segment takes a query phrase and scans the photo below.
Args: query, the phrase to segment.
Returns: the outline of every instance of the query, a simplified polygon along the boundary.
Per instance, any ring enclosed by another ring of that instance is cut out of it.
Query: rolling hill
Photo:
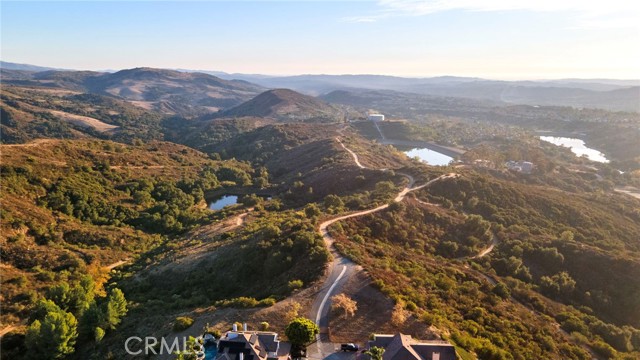
[[[55,71],[31,72],[8,70],[3,70],[3,83],[21,86],[58,88],[82,92],[111,96],[126,100],[139,107],[168,114],[195,115],[205,114],[232,107],[250,99],[264,89],[257,85],[239,80],[224,80],[211,75],[150,68],[136,68],[110,73],[87,71]]]
[[[0,99],[0,113],[1,117],[0,128],[2,132],[2,143],[24,143],[35,139],[48,138],[68,139],[93,138],[111,139],[128,142],[135,138],[146,140],[162,138],[161,125],[162,114],[137,107],[126,101],[108,96],[89,94],[57,88],[26,88],[8,85],[3,87]]]
[[[29,71],[37,72],[41,71],[54,70],[54,68],[48,67],[38,66],[36,65],[17,63],[2,61],[0,61],[0,68],[4,70],[8,70]]]
[[[504,81],[469,77],[445,76],[418,78],[366,74],[350,75],[314,75],[272,76],[257,74],[232,74],[216,71],[171,70],[146,68],[129,69],[111,73],[101,72],[60,70],[32,65],[1,62],[3,82],[24,85],[55,86],[98,93],[115,95],[134,102],[140,106],[172,114],[193,114],[196,110],[200,113],[213,112],[231,108],[267,89],[286,88],[316,96],[338,90],[360,89],[375,90],[389,90],[427,95],[484,100],[500,103],[565,106],[640,112],[640,80],[590,79],[570,79],[527,81]]]
[[[288,89],[276,89],[267,91],[246,102],[226,111],[222,112],[220,116],[229,117],[244,117],[249,116],[254,117],[273,118],[282,121],[292,121],[296,122],[305,121],[334,122],[342,119],[344,115],[340,109],[311,96],[301,94]]]

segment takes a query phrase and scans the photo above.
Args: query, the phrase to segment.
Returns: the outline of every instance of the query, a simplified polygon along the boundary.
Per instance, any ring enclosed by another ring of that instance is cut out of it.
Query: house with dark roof
[[[218,351],[216,356],[216,360],[289,360],[290,343],[279,342],[277,333],[271,332],[245,331],[229,331],[218,340]]]
[[[377,347],[384,348],[383,360],[457,360],[457,355],[454,346],[445,341],[423,341],[415,340],[409,335],[399,333],[394,335],[380,334],[374,334],[374,338],[368,344],[368,348]]]

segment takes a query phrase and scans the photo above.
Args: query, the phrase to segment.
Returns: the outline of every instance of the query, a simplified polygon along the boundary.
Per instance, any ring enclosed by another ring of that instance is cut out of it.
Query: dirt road
[[[322,236],[326,245],[332,256],[332,260],[328,266],[328,275],[323,284],[321,289],[317,294],[311,309],[311,317],[320,328],[320,332],[315,343],[307,350],[313,359],[324,359],[326,355],[334,352],[336,345],[330,342],[328,333],[329,317],[331,305],[331,296],[341,293],[344,286],[351,276],[361,269],[359,265],[344,257],[333,246],[334,240],[328,232],[328,227],[336,222],[351,218],[368,215],[389,208],[389,203],[374,208],[339,216],[322,222],[318,227],[318,231]],[[437,181],[459,176],[453,173],[440,176],[420,186],[414,186],[415,180],[411,175],[402,173],[397,173],[407,178],[408,183],[397,195],[393,201],[401,202],[409,192],[415,191],[426,187]],[[357,155],[343,144],[337,137],[336,139],[347,152],[351,154],[356,165],[361,168],[366,168],[360,163]],[[387,171],[385,168],[379,171]]]

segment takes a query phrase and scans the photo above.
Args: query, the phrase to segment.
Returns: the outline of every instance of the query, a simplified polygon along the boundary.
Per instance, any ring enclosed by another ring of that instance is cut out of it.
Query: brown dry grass
[[[413,316],[409,317],[402,327],[393,326],[391,319],[394,303],[391,299],[372,286],[371,278],[365,272],[358,272],[346,282],[343,292],[357,302],[358,309],[353,317],[345,317],[343,311],[332,311],[329,330],[330,340],[335,343],[366,343],[372,333],[395,333],[400,332],[411,335],[416,338],[425,340],[438,338],[437,334]]]
[[[65,121],[70,122],[76,125],[93,128],[100,132],[105,132],[117,130],[118,126],[105,123],[97,119],[89,117],[72,114],[61,111],[51,110],[50,113],[55,116]]]

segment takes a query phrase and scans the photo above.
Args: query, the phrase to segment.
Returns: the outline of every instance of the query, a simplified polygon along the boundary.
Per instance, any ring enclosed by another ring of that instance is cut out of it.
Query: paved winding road
[[[323,284],[321,289],[317,294],[311,309],[311,317],[321,330],[316,342],[308,348],[309,357],[313,359],[324,359],[326,355],[334,353],[336,344],[330,343],[328,329],[331,304],[331,296],[339,294],[347,281],[360,269],[358,265],[341,255],[333,246],[334,240],[328,233],[328,227],[336,222],[355,217],[367,215],[386,209],[390,204],[385,204],[377,207],[340,216],[324,221],[319,225],[318,230],[322,236],[327,247],[332,255],[332,259],[328,266],[328,275]],[[428,186],[439,180],[459,176],[455,174],[443,175],[419,186],[414,186],[415,180],[410,174],[396,173],[408,179],[408,183],[398,195],[394,198],[394,202],[401,202],[408,193]],[[357,155],[343,144],[340,138],[335,138],[352,157],[358,167],[365,169],[366,167],[361,164]],[[387,171],[385,168],[379,171]]]

